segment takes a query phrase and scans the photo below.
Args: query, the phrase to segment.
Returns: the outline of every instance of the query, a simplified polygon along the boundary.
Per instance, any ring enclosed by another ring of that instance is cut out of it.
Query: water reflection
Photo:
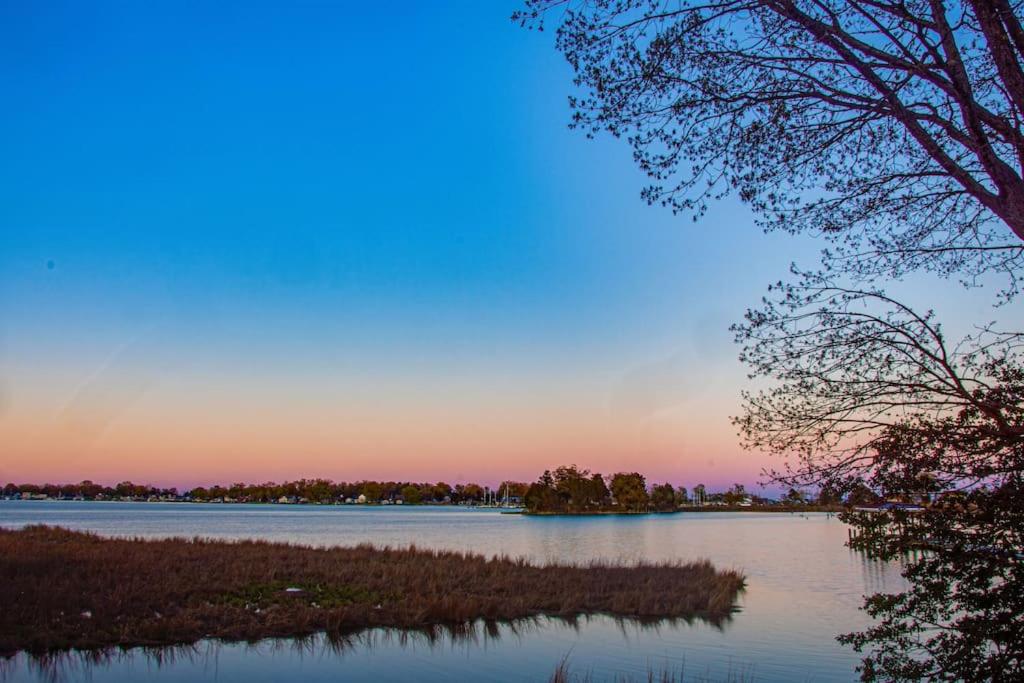
[[[397,651],[411,652],[424,651],[438,655],[465,654],[493,651],[504,644],[519,650],[531,640],[559,631],[583,638],[592,627],[613,626],[623,643],[629,644],[648,638],[663,638],[691,627],[701,619],[669,619],[647,620],[619,618],[602,615],[582,615],[573,617],[533,617],[509,621],[480,620],[469,623],[436,625],[415,630],[393,629],[374,629],[348,633],[325,633],[293,638],[264,639],[251,642],[201,641],[193,644],[161,647],[110,648],[95,650],[76,650],[40,655],[20,654],[0,661],[0,682],[29,681],[44,683],[85,680],[94,681],[118,680],[121,675],[130,673],[135,680],[233,680],[237,673],[232,663],[240,657],[282,673],[311,662],[319,669],[347,670],[345,657],[365,657]],[[533,671],[542,679],[572,652],[570,648],[560,659],[533,662],[522,672]],[[713,628],[723,632],[730,618],[714,622]],[[666,660],[661,667],[676,666],[685,660]]]

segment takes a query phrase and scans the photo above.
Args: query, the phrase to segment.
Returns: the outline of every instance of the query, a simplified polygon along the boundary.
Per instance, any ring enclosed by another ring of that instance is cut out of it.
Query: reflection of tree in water
[[[856,559],[861,569],[861,574],[865,591],[870,594],[889,590],[900,589],[905,585],[905,581],[902,577],[897,575],[904,569],[909,561],[913,561],[917,559],[919,551],[911,551],[905,555],[887,560],[878,559],[861,550],[850,548],[849,554]],[[897,571],[894,573],[894,564]]]

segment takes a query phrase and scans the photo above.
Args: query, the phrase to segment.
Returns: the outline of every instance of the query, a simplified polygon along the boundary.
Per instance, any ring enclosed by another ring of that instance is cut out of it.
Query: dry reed
[[[707,561],[620,566],[604,564],[536,566],[522,559],[494,558],[454,551],[379,548],[368,546],[321,548],[257,541],[111,539],[53,527],[35,526],[17,530],[0,530],[0,653],[7,655],[22,650],[38,654],[57,650],[183,644],[206,638],[242,640],[326,633],[348,633],[371,627],[421,628],[441,624],[459,624],[477,620],[505,621],[541,615],[568,617],[593,612],[645,620],[673,618],[727,619],[745,582],[737,571],[718,571]]]

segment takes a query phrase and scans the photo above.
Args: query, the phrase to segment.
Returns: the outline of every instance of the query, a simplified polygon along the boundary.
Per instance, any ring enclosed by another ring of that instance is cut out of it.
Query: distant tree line
[[[114,486],[106,486],[85,480],[79,483],[55,484],[20,484],[8,483],[2,489],[3,495],[9,497],[18,494],[22,496],[45,496],[51,498],[82,498],[90,500],[101,499],[134,498],[165,497],[180,497],[179,491],[176,487],[164,488],[147,485],[135,484],[127,480]]]
[[[428,483],[365,480],[353,482],[335,482],[329,479],[303,479],[280,483],[215,485],[179,491],[176,487],[166,488],[124,481],[114,486],[106,486],[86,480],[76,484],[6,484],[0,492],[4,496],[37,497],[94,500],[146,500],[151,499],[259,503],[288,502],[329,503],[359,500],[360,495],[369,503],[401,501],[405,504],[478,504],[490,500],[509,500],[534,512],[581,513],[599,511],[624,511],[628,512],[671,511],[687,505],[737,506],[748,503],[755,505],[875,505],[884,499],[863,484],[844,495],[825,486],[816,494],[792,487],[777,501],[748,492],[743,484],[737,483],[725,491],[709,492],[704,484],[697,484],[692,491],[666,483],[650,485],[642,473],[620,472],[607,477],[572,464],[547,471],[533,484],[507,480],[494,489],[475,483],[451,485],[444,482]]]
[[[699,505],[739,506],[744,505],[815,505],[828,507],[842,505],[874,505],[882,501],[881,497],[864,486],[844,497],[824,487],[817,495],[792,488],[778,501],[765,498],[748,492],[743,484],[736,483],[726,491],[709,493],[704,484],[698,484],[691,495],[685,487],[675,487],[668,482],[649,486],[644,475],[636,472],[621,472],[607,476],[571,465],[544,471],[539,480],[528,487],[522,502],[528,512],[580,514],[591,512],[670,512],[686,506]]]
[[[302,479],[296,481],[281,483],[245,484],[239,483],[228,486],[199,487],[191,491],[191,497],[196,500],[227,498],[249,502],[273,502],[283,498],[319,503],[351,499],[356,500],[362,495],[367,502],[395,501],[400,500],[407,504],[432,503],[482,503],[487,497],[502,499],[507,489],[510,498],[519,498],[525,493],[526,483],[507,481],[494,490],[476,483],[457,484],[453,486],[443,481],[433,483],[425,482],[365,480],[353,482],[337,482],[327,479]]]
[[[432,503],[474,504],[483,502],[489,497],[501,501],[507,494],[510,499],[519,500],[524,496],[528,487],[522,482],[504,481],[495,491],[476,483],[459,484],[452,486],[444,482],[428,483],[365,480],[354,482],[337,482],[327,479],[302,479],[283,483],[268,482],[257,484],[236,483],[229,485],[202,486],[181,492],[176,488],[163,488],[126,481],[112,487],[100,485],[87,480],[77,484],[7,484],[3,489],[3,496],[45,496],[51,498],[82,498],[87,500],[169,498],[199,501],[226,501],[258,503],[276,502],[283,499],[293,502],[328,503],[364,497],[367,502],[396,501],[400,500],[407,504]]]

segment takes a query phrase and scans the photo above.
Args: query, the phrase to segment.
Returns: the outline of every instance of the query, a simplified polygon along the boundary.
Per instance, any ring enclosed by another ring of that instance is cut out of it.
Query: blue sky
[[[764,459],[739,451],[727,419],[737,408],[743,374],[727,329],[794,260],[813,264],[817,244],[787,236],[759,234],[746,210],[732,200],[719,201],[698,224],[640,201],[643,180],[623,142],[568,131],[571,71],[553,47],[553,35],[522,30],[508,20],[515,4],[489,3],[6,3],[0,10],[0,86],[5,94],[0,193],[0,433],[14,445],[0,477],[118,477],[190,483],[241,472],[251,478],[306,476],[369,477],[403,469],[412,477],[527,477],[569,458],[606,469],[639,468],[680,483],[754,481]],[[421,424],[443,418],[448,436],[424,450],[425,428],[411,429],[407,441],[365,425],[388,420]],[[501,424],[502,449],[472,437]],[[230,422],[239,436],[233,447],[211,434]],[[326,425],[355,416],[359,424],[341,433]],[[167,451],[168,433],[196,432]],[[545,421],[566,411],[564,434]]]

